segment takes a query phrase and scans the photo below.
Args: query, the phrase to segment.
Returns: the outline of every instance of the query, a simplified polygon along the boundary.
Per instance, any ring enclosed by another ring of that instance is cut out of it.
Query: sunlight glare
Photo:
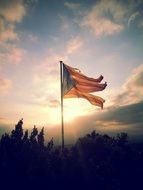
[[[77,100],[79,99],[70,99],[66,100],[65,98],[64,103],[64,121],[66,122],[74,120],[76,117],[87,114],[87,112],[85,108],[84,104],[81,104],[83,103]],[[57,108],[55,108],[51,109],[50,116],[51,121],[53,124],[57,124],[61,122],[61,108],[59,107]]]

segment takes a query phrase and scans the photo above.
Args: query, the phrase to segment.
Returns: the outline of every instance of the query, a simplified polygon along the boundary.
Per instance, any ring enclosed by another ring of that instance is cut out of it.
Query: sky
[[[110,134],[115,134],[121,132],[126,132],[132,137],[142,137],[143,133],[143,0],[49,0],[0,0],[0,109],[0,133],[10,130],[14,127],[18,120],[24,118],[24,126],[29,129],[36,125],[40,130],[44,125],[47,138],[54,137],[59,144],[61,140],[60,115],[60,78],[59,61],[61,60],[72,67],[79,68],[82,73],[90,77],[97,78],[102,74],[104,77],[103,82],[107,81],[108,87],[103,91],[94,94],[106,99],[103,110],[90,104],[87,100],[79,99],[68,99],[64,100],[64,109],[65,135],[66,143],[72,142],[81,136],[96,129],[99,132]]]

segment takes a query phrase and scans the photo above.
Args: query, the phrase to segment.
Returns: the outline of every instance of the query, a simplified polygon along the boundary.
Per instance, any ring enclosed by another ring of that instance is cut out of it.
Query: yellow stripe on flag
[[[98,96],[96,96],[88,93],[94,92],[101,91],[105,89],[107,85],[107,83],[99,83],[102,81],[103,77],[102,75],[96,79],[88,77],[77,71],[77,69],[75,69],[67,65],[63,64],[64,69],[63,78],[64,84],[64,89],[66,89],[68,90],[64,90],[64,98],[82,98],[86,99],[92,104],[100,107],[103,108],[103,104],[105,101],[105,100]],[[67,83],[69,87],[67,88]]]

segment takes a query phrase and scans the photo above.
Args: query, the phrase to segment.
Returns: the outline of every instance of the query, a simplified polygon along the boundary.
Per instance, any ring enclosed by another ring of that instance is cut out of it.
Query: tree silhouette
[[[30,134],[29,135],[28,130],[23,130],[23,118],[17,124],[10,134],[5,133],[1,136],[0,143],[0,183],[1,187],[4,186],[4,189],[12,189],[12,184],[16,190],[16,187],[27,189],[28,187],[32,189],[55,189],[59,188],[66,189],[76,189],[74,188],[83,189],[102,189],[119,190],[131,188],[137,189],[141,188],[143,171],[143,143],[137,144],[132,144],[128,142],[128,135],[124,133],[117,134],[114,138],[106,134],[100,134],[95,131],[79,138],[76,143],[70,147],[66,147],[62,152],[60,146],[55,146],[53,138],[47,143],[45,143],[44,136],[44,128],[42,128],[38,134],[38,130],[35,125]]]
[[[44,147],[44,127],[43,127],[38,135],[37,139],[38,137],[38,144],[42,147]]]
[[[121,132],[123,133],[117,134],[116,140],[117,138],[117,143],[119,146],[123,146],[126,145],[127,141],[128,143],[128,137],[127,133]]]
[[[34,145],[38,144],[37,143],[37,140],[38,130],[35,125],[31,133],[30,138],[30,142]]]
[[[21,119],[17,124],[16,126],[15,124],[15,131],[14,129],[11,133],[11,137],[12,139],[18,141],[16,142],[20,142],[22,138],[23,134],[23,126],[22,128],[23,123],[23,119]]]
[[[23,142],[26,143],[29,141],[28,136],[28,130],[26,130],[23,136]]]

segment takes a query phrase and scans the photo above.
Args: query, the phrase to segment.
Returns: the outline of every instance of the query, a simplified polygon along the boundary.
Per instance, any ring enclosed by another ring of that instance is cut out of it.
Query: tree
[[[50,151],[53,147],[54,143],[53,142],[53,136],[52,139],[48,142],[47,147],[48,150]]]
[[[23,137],[23,142],[26,143],[29,141],[28,136],[28,130],[26,130]]]
[[[38,144],[42,147],[44,147],[44,127],[43,127],[38,135],[37,139],[38,137]]]
[[[127,141],[128,143],[128,137],[127,133],[121,132],[123,133],[117,134],[117,135],[116,139],[117,143],[119,146],[123,146],[126,145]]]
[[[38,130],[36,127],[35,125],[31,133],[30,138],[30,142],[33,144],[37,144],[37,140]]]
[[[23,126],[22,128],[23,123],[23,119],[19,120],[20,121],[16,124],[18,125],[15,125],[15,131],[14,129],[11,133],[11,138],[18,143],[19,142],[20,142],[23,136]]]

